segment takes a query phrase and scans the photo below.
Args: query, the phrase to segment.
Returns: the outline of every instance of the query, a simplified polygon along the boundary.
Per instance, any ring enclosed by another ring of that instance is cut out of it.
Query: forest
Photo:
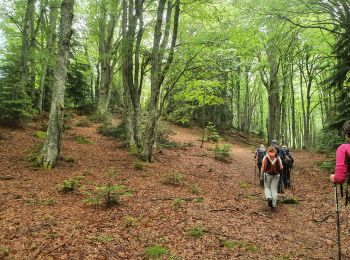
[[[0,4],[0,195],[0,259],[337,259],[336,227],[332,187],[328,179],[334,169],[336,148],[345,141],[341,126],[350,118],[350,0],[30,0],[2,0]],[[271,144],[272,139],[285,146],[292,152],[295,163],[292,172],[292,188],[279,195],[277,212],[268,211],[260,186],[254,153],[259,144]],[[341,238],[347,237],[350,220],[343,202],[339,199]],[[350,257],[349,242],[342,238],[344,259]]]

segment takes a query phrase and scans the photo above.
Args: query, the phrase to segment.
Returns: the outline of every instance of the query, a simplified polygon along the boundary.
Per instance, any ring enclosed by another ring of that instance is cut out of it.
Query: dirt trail
[[[254,184],[253,174],[254,170],[253,148],[245,145],[232,144],[233,163],[223,163],[214,159],[213,144],[205,143],[204,148],[200,148],[200,130],[173,127],[176,134],[171,138],[178,143],[185,144],[176,148],[162,149],[156,153],[156,162],[145,166],[144,170],[135,170],[136,158],[128,154],[116,140],[99,135],[96,131],[96,124],[84,128],[75,126],[81,118],[74,118],[72,128],[64,133],[62,152],[64,158],[73,157],[75,162],[60,161],[59,167],[50,172],[32,169],[25,159],[26,151],[40,141],[34,137],[35,127],[18,130],[5,130],[9,139],[0,141],[0,174],[14,176],[13,180],[0,180],[0,245],[9,248],[9,258],[26,259],[143,259],[145,247],[157,244],[169,248],[174,259],[336,259],[334,212],[332,188],[328,181],[328,175],[314,166],[314,161],[322,160],[323,156],[305,152],[294,152],[296,166],[293,170],[296,187],[295,195],[300,201],[300,205],[288,205],[278,204],[277,212],[271,212],[264,201],[261,188]],[[122,197],[120,206],[106,209],[87,205],[83,201],[94,188],[109,183],[120,183],[133,189],[133,197]],[[67,179],[79,175],[84,175],[83,186],[71,194],[58,193],[57,186]],[[179,187],[167,186],[162,183],[163,175],[171,171],[182,173],[185,182]],[[350,221],[346,210],[341,207],[342,238],[349,237],[348,226]],[[189,230],[196,227],[205,229],[203,236],[196,238],[189,235]],[[92,144],[77,144],[75,140],[78,134],[91,140]],[[344,256],[350,258],[349,242],[343,239]],[[127,227],[126,215],[134,218],[132,227]],[[171,198],[184,198],[188,200],[176,204]],[[200,194],[192,194],[197,190],[193,185],[200,187]],[[286,190],[285,196],[291,196],[291,190]]]

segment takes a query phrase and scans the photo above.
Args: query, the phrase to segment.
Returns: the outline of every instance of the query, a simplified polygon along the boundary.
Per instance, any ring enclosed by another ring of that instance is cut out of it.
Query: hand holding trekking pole
[[[338,255],[338,260],[341,260],[341,249],[340,232],[340,225],[339,212],[338,195],[337,186],[338,185],[334,184],[334,198],[335,202],[336,216],[336,225],[337,237]]]

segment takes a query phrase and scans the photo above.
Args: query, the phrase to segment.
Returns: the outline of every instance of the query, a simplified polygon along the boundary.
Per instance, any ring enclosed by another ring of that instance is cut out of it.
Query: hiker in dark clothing
[[[291,186],[291,170],[293,166],[294,162],[294,160],[290,152],[284,144],[281,149],[284,151],[285,155],[283,163],[283,168],[284,166],[283,173],[283,186],[286,188],[290,188]]]
[[[254,159],[255,158],[257,163],[259,176],[259,179],[261,179],[261,175],[260,175],[262,164],[263,159],[266,155],[266,150],[264,145],[262,143],[256,150]],[[259,182],[261,183],[259,184],[263,186],[263,182]]]
[[[335,174],[330,175],[330,180],[332,183],[339,184],[343,184],[347,178],[349,174],[350,170],[350,120],[349,120],[344,123],[343,128],[343,133],[345,134],[346,142],[347,143],[342,144],[337,148],[336,155],[336,159]]]

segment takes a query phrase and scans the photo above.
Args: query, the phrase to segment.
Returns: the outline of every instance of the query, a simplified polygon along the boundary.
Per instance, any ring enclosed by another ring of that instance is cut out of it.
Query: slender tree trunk
[[[72,33],[73,8],[74,4],[74,0],[62,0],[61,7],[61,13],[59,37],[58,50],[55,69],[54,73],[53,92],[52,100],[47,132],[47,135],[41,155],[41,162],[44,169],[50,169],[55,166],[60,152],[60,147],[61,135],[63,126],[64,104],[65,85],[67,73],[67,68],[69,57],[70,40]]]
[[[160,89],[173,60],[174,50],[176,42],[178,30],[178,24],[180,9],[180,0],[175,0],[174,4],[175,7],[172,38],[167,59],[164,66],[162,66],[165,51],[168,44],[168,40],[170,32],[172,8],[172,1],[168,0],[168,4],[165,25],[165,29],[162,42],[161,41],[162,32],[163,14],[166,0],[159,0],[158,4],[156,25],[154,31],[154,38],[152,52],[151,75],[151,97],[149,107],[149,114],[146,127],[143,148],[143,153],[142,155],[143,159],[151,162],[152,160],[153,147],[155,140],[155,134],[156,124],[160,114],[158,109]]]
[[[24,19],[22,35],[21,58],[21,63],[22,75],[21,82],[18,87],[14,89],[14,99],[24,99],[28,97],[27,93],[31,93],[33,86],[31,86],[31,77],[30,73],[31,61],[32,57],[31,42],[32,36],[34,32],[34,20],[35,4],[36,0],[27,0],[26,10]]]
[[[113,74],[114,68],[114,62],[115,56],[113,52],[114,34],[116,25],[117,13],[111,13],[107,12],[108,5],[104,2],[102,2],[100,7],[99,22],[99,50],[100,72],[100,80],[98,100],[97,105],[96,114],[102,117],[106,117],[109,113],[109,107],[112,89]],[[112,12],[116,12],[116,10],[111,10]]]
[[[42,64],[42,68],[39,86],[38,95],[38,100],[37,107],[40,112],[43,110],[44,100],[44,90],[48,68],[48,67],[52,68],[53,66],[54,53],[55,45],[54,45],[56,38],[56,27],[58,15],[58,8],[59,1],[57,0],[51,0],[50,5],[49,23],[46,32],[46,48],[44,52],[44,59]]]
[[[291,115],[292,141],[292,147],[295,148],[296,146],[296,128],[295,111],[295,102],[294,85],[293,81],[294,69],[293,71],[294,66],[292,63],[291,68],[290,82],[291,90]]]
[[[241,112],[241,83],[240,85],[241,77],[241,69],[240,65],[238,65],[237,72],[236,87],[237,85],[237,95],[236,93],[237,99],[237,126],[238,130],[242,130]],[[238,58],[238,62],[240,62],[240,58]]]

